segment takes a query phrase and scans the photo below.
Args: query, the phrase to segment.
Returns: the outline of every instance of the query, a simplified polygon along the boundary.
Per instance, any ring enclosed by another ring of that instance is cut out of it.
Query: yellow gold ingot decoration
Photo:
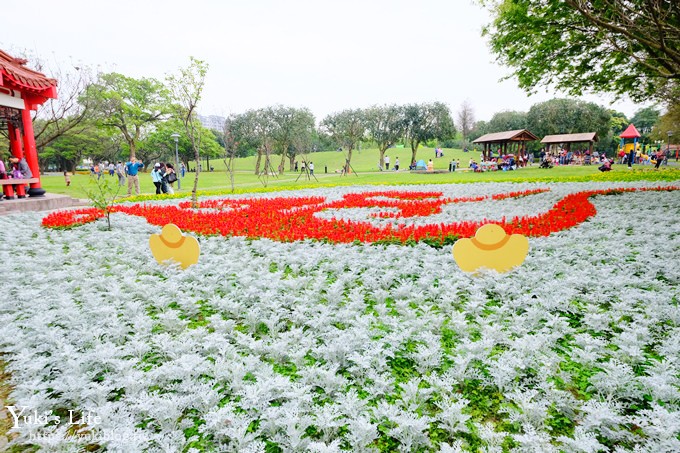
[[[454,245],[452,251],[454,259],[460,268],[466,272],[475,272],[483,268],[493,269],[501,273],[506,272],[523,263],[529,250],[529,243],[528,238],[520,234],[508,235],[502,227],[496,224],[486,224],[479,228],[474,237],[467,239],[459,239]]]
[[[152,254],[157,261],[162,264],[168,260],[178,262],[183,269],[197,263],[200,253],[200,247],[196,238],[183,235],[181,230],[175,224],[168,224],[163,227],[160,235],[156,234],[151,235],[149,242]]]

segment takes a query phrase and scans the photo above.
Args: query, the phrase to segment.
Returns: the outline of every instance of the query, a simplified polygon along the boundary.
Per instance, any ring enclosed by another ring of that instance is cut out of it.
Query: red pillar
[[[34,134],[32,123],[30,106],[28,99],[24,100],[25,107],[22,111],[22,118],[24,134],[24,152],[27,163],[32,173],[32,177],[40,179],[40,175],[37,151],[35,143]],[[36,183],[31,183],[29,193],[32,196],[42,196],[45,192],[41,187],[40,180]]]
[[[21,134],[20,130],[10,123],[8,123],[8,131],[12,155],[13,157],[22,158],[23,156],[23,152],[21,142]]]

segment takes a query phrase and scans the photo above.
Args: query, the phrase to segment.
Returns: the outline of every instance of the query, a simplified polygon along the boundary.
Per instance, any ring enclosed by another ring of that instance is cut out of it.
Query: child
[[[64,175],[66,186],[69,187],[71,183],[71,175],[66,171],[64,171]]]

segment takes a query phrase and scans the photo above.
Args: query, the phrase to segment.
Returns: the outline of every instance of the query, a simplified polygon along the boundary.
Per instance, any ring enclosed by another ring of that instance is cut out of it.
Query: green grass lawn
[[[480,173],[458,171],[454,173],[436,174],[412,174],[407,170],[411,154],[409,149],[398,148],[387,151],[393,165],[396,156],[400,158],[403,171],[377,171],[379,153],[375,148],[353,153],[352,165],[358,173],[343,176],[333,171],[341,169],[344,159],[343,152],[322,152],[309,154],[308,158],[315,163],[315,174],[318,180],[307,180],[304,174],[296,183],[299,173],[289,172],[287,162],[285,174],[268,177],[268,187],[286,189],[346,185],[454,183],[462,183],[496,181],[541,180],[600,179],[603,175],[597,169],[597,165],[557,167],[550,169],[539,169],[537,164],[516,171],[506,172],[501,171]],[[86,189],[91,183],[89,175],[73,175],[71,187],[66,187],[63,175],[42,175],[42,186],[50,193],[66,194],[78,198],[87,198]],[[254,173],[255,157],[236,159],[235,185],[240,191],[259,190],[264,185]],[[200,172],[199,191],[222,191],[230,189],[229,179],[222,160],[214,160],[209,163],[216,169],[212,172]],[[432,157],[435,169],[448,169],[449,162],[452,157],[460,160],[462,167],[467,167],[470,158],[479,159],[479,154],[475,152],[465,153],[461,150],[444,150],[445,154],[443,158],[434,159],[434,150],[430,148],[420,148],[418,156],[426,161]],[[152,194],[156,191],[149,173],[140,173],[141,193]],[[613,171],[606,175],[608,179],[627,179],[629,171],[624,165],[613,165]],[[188,173],[182,180],[182,190],[177,192],[188,194],[193,186],[194,173]],[[274,154],[272,158],[272,167],[277,168],[281,157]],[[649,172],[650,179],[655,179],[652,167],[636,166]],[[125,196],[128,187],[123,187],[120,195]],[[103,174],[102,178],[109,178],[113,182],[118,180]],[[674,179],[680,179],[680,171],[676,170],[677,174]],[[643,176],[635,179],[648,179]],[[327,166],[329,173],[324,173]]]

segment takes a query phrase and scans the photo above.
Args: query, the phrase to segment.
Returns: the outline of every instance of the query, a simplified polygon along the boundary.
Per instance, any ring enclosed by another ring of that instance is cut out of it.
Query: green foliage
[[[197,192],[200,169],[200,157],[203,135],[201,131],[202,127],[197,117],[197,107],[202,97],[209,64],[190,56],[189,66],[179,69],[178,73],[167,77],[167,82],[169,89],[169,96],[173,102],[173,115],[183,124],[185,132],[191,144],[196,164],[192,194],[192,206],[197,206]]]
[[[404,112],[402,107],[395,105],[387,105],[385,106],[375,106],[370,108],[365,111],[366,126],[370,139],[376,143],[380,154],[380,166],[384,167],[384,155],[386,150],[391,146],[397,143],[403,136],[405,129]]]
[[[648,137],[655,125],[658,121],[660,116],[660,112],[658,108],[651,106],[637,110],[631,121],[643,137]]]
[[[553,99],[545,102],[534,104],[530,109],[527,115],[527,124],[530,131],[539,137],[556,134],[566,134],[590,132],[596,132],[600,138],[606,137],[610,129],[611,115],[606,109],[591,102],[568,99]]]
[[[160,160],[174,162],[175,144],[174,138],[170,136],[175,133],[179,133],[177,150],[180,160],[188,166],[190,160],[194,159],[194,152],[190,141],[188,137],[184,132],[184,126],[177,118],[173,118],[159,123],[153,131],[139,144],[138,153],[139,158],[146,162],[151,162],[156,160]],[[202,155],[212,158],[216,158],[222,156],[224,151],[213,132],[199,124],[197,129],[201,139],[201,151]]]
[[[101,75],[99,82],[88,87],[87,95],[96,100],[97,109],[95,115],[99,125],[108,128],[118,129],[129,146],[131,157],[135,156],[137,144],[142,138],[145,131],[151,126],[167,117],[170,111],[170,106],[167,89],[162,83],[152,78],[143,78],[137,79],[116,73],[110,73]]]
[[[638,101],[653,99],[671,99],[676,96],[680,79],[680,58],[676,50],[680,47],[680,4],[674,1],[654,2],[639,0],[624,1],[596,0],[587,2],[578,0],[550,0],[539,2],[528,0],[504,0],[490,1],[480,0],[482,4],[489,5],[494,21],[484,29],[484,34],[489,37],[492,50],[499,58],[500,62],[510,67],[522,88],[533,93],[540,86],[553,86],[577,97],[586,91],[610,92],[619,95],[627,95]]]
[[[80,164],[83,158],[91,158],[94,162],[107,161],[113,161],[119,158],[122,138],[108,129],[98,128],[96,124],[90,122],[84,124],[82,128],[77,131],[73,130],[56,138],[48,145],[39,151],[39,157],[43,166],[52,167],[62,171],[74,171],[76,166]]]
[[[411,104],[406,105],[403,109],[404,123],[403,128],[406,140],[410,145],[412,152],[411,161],[417,160],[417,152],[419,145],[435,139],[440,140],[445,140],[455,137],[456,131],[451,114],[447,106],[440,102],[432,102],[434,103]]]
[[[111,230],[110,216],[112,207],[116,201],[121,187],[117,182],[112,182],[111,178],[104,177],[100,178],[94,176],[90,176],[90,184],[93,188],[86,188],[85,190],[89,199],[94,207],[102,211],[104,211],[108,230]]]

